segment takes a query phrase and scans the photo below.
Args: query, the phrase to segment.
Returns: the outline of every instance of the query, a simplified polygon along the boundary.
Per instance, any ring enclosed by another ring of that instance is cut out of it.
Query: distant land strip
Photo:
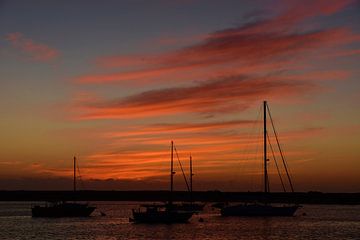
[[[288,203],[311,204],[338,204],[355,205],[360,204],[360,193],[333,193],[311,192],[279,193],[273,193],[265,194],[261,192],[231,192],[209,191],[197,191],[192,194],[194,201],[209,202],[248,202],[265,201],[276,203]],[[169,200],[169,191],[94,191],[89,190],[85,191],[78,191],[74,193],[73,191],[0,191],[0,201],[71,201],[73,200],[84,201],[156,201],[162,202]],[[190,201],[190,196],[189,192],[181,191],[174,191],[172,197],[174,201]]]

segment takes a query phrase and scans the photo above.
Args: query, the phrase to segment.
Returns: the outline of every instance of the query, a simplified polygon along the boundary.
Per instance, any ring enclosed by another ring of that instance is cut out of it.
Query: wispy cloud
[[[135,126],[130,129],[136,129],[136,131],[123,131],[107,133],[103,137],[126,137],[142,135],[152,135],[166,132],[172,134],[181,132],[182,133],[205,132],[212,130],[215,130],[229,128],[237,126],[247,126],[257,123],[253,120],[234,120],[232,121],[206,122],[198,123],[174,123],[170,124],[168,123],[164,123],[154,124],[146,126]]]
[[[223,75],[224,71],[228,70],[230,65],[233,69],[239,68],[254,74],[258,70],[255,66],[261,67],[272,61],[281,63],[282,67],[293,64],[289,57],[299,54],[303,55],[307,53],[311,50],[346,44],[354,41],[359,38],[353,35],[348,29],[342,28],[332,29],[302,33],[276,32],[247,33],[248,29],[244,27],[238,28],[225,30],[211,34],[205,41],[193,46],[174,52],[156,56],[131,56],[102,58],[100,61],[108,66],[125,66],[135,68],[135,70],[130,70],[112,73],[83,75],[75,79],[77,82],[85,83],[138,82],[149,83],[155,81],[165,81],[170,78],[173,81],[177,79],[186,80],[196,80],[196,78],[205,78]],[[271,64],[266,71],[272,71],[274,63]],[[174,79],[173,75],[178,75],[182,76]],[[286,57],[289,61],[284,61]]]
[[[306,20],[313,18],[331,15],[342,10],[353,1],[333,1],[329,2],[317,1],[311,4],[304,4],[297,2],[287,2],[285,11],[271,18],[263,20],[257,20],[247,24],[232,28],[225,29],[211,33],[198,43],[175,51],[152,55],[120,56],[101,57],[98,60],[101,65],[115,68],[120,67],[127,70],[109,73],[84,75],[76,78],[76,82],[104,84],[118,82],[149,86],[155,83],[181,83],[182,87],[163,87],[158,89],[145,91],[128,96],[113,100],[85,101],[76,103],[77,111],[81,113],[75,117],[78,119],[103,119],[149,117],[187,113],[214,114],[219,113],[227,113],[248,108],[254,100],[263,99],[267,97],[278,98],[286,98],[299,95],[315,89],[318,83],[314,80],[331,80],[346,79],[350,74],[348,70],[336,69],[329,71],[304,70],[306,57],[323,49],[332,49],[336,47],[359,41],[360,37],[347,28],[339,27],[322,29],[305,27],[299,25],[306,25]],[[295,72],[301,69],[301,73]]]
[[[89,175],[101,178],[143,179],[152,176],[163,176],[167,175],[170,156],[169,139],[171,138],[176,139],[175,143],[177,150],[175,161],[179,157],[184,166],[188,167],[188,160],[191,152],[196,162],[196,170],[201,172],[201,175],[205,178],[211,173],[220,173],[224,171],[231,172],[235,172],[239,170],[230,166],[244,166],[251,171],[258,170],[256,162],[260,163],[261,155],[259,147],[262,143],[260,136],[262,131],[254,131],[256,136],[252,136],[248,132],[252,124],[255,130],[261,128],[261,124],[256,122],[238,121],[230,121],[228,122],[213,122],[199,123],[191,125],[187,124],[167,124],[144,126],[137,126],[132,129],[107,133],[100,137],[106,138],[112,143],[109,150],[96,152],[86,157],[87,163],[84,171]],[[322,133],[323,128],[306,128],[287,132],[280,134],[280,141],[285,142],[295,141],[315,136]],[[301,151],[287,148],[286,154],[288,157],[297,158],[310,155],[307,151]],[[270,132],[270,140],[275,143],[274,136]],[[175,132],[168,132],[168,129],[173,129]],[[237,124],[238,131],[233,130]],[[278,151],[275,155],[279,157]]]
[[[33,40],[24,36],[22,33],[18,32],[13,32],[15,33],[8,33],[5,37],[6,40],[15,48],[19,50],[27,57],[35,61],[46,62],[54,60],[58,58],[60,54],[58,50],[47,45],[42,43],[36,42]]]
[[[281,62],[282,68],[293,63],[290,59],[297,55],[303,56],[312,51],[337,46],[341,46],[359,40],[359,36],[352,33],[350,29],[341,27],[322,29],[298,26],[310,18],[334,14],[349,5],[353,1],[313,1],[306,4],[298,2],[294,3],[286,1],[287,10],[275,17],[263,20],[259,20],[237,27],[221,30],[210,34],[197,43],[175,51],[151,55],[117,56],[101,57],[97,61],[100,65],[113,68],[120,67],[127,70],[100,74],[89,74],[77,77],[75,81],[83,83],[143,82],[148,83],[156,81],[175,81],[174,76],[180,75],[181,81],[202,78],[215,77],[222,74],[230,66],[234,69],[252,66],[261,66],[269,62]],[[255,73],[258,69],[254,68],[250,73]],[[273,67],[269,66],[268,71],[272,71]]]
[[[85,106],[81,105],[80,108],[82,115],[77,117],[80,119],[100,119],[123,118],[146,117],[184,113],[200,113],[204,114],[215,113],[223,113],[243,110],[248,108],[250,104],[259,99],[263,99],[267,97],[286,96],[302,93],[312,88],[312,84],[299,81],[285,81],[280,78],[271,76],[260,78],[249,78],[242,76],[234,76],[211,81],[204,81],[197,85],[189,87],[178,87],[147,91],[137,94],[116,100],[92,103]]]

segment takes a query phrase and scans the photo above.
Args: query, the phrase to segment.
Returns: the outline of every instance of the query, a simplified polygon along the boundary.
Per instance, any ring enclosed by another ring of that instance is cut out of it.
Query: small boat
[[[192,203],[184,203],[177,205],[176,204],[176,209],[186,211],[193,211],[195,213],[201,212],[203,209],[205,205],[206,204],[200,203],[190,202]]]
[[[175,223],[186,223],[191,218],[194,213],[193,211],[183,210],[179,210],[177,206],[173,204],[150,204],[146,205],[141,205],[139,209],[132,209],[133,217],[131,220],[137,223],[164,223],[168,224]]]
[[[164,223],[168,224],[175,223],[186,223],[191,218],[195,211],[188,210],[184,210],[178,209],[179,205],[173,203],[173,176],[175,173],[173,167],[174,145],[172,140],[171,142],[171,158],[170,181],[170,196],[169,201],[165,204],[151,204],[141,205],[140,208],[132,210],[133,218],[128,219],[132,222],[139,223]]]
[[[91,206],[87,203],[72,202],[60,201],[55,202],[49,202],[44,206],[36,205],[32,207],[32,217],[89,217],[96,208],[97,207]],[[73,184],[74,190],[73,188],[74,194],[76,191],[76,157],[74,157],[74,177]]]
[[[32,217],[89,217],[91,214],[96,208],[97,207],[90,206],[86,203],[68,202],[54,202],[52,203],[48,203],[47,205],[43,206],[39,206],[39,205],[32,207]]]
[[[273,205],[266,201],[260,203],[250,203],[238,204],[234,205],[224,204],[223,206],[219,205],[221,208],[221,215],[224,216],[293,216],[297,210],[301,206],[297,204],[281,205]],[[267,152],[268,140],[270,140],[267,130],[267,113],[268,111],[272,125],[276,139],[279,150],[284,166],[289,184],[292,192],[294,192],[293,187],[290,176],[287,169],[287,165],[284,158],[274,126],[269,109],[266,101],[263,101],[264,129],[263,133],[264,149],[264,195],[266,198],[270,188],[268,175],[267,166],[269,160],[267,156]],[[286,190],[279,171],[279,175],[284,192]],[[274,153],[273,156],[277,167],[277,165]],[[272,153],[273,149],[270,143]]]

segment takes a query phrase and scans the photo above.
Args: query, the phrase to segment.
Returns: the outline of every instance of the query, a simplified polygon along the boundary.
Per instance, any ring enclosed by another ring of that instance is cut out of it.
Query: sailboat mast
[[[76,158],[74,155],[73,168],[73,191],[76,192]]]
[[[170,182],[170,204],[172,203],[172,199],[173,187],[173,177],[174,173],[173,168],[173,153],[174,145],[172,140],[171,143],[171,167]]]
[[[190,198],[192,203],[193,199],[192,198],[193,186],[193,178],[192,180],[193,176],[192,161],[192,157],[190,154],[190,195],[191,193]]]
[[[263,106],[264,114],[263,112],[264,118],[264,192],[267,193],[268,191],[268,182],[267,165],[267,134],[266,117],[267,113],[266,112],[267,106],[267,102],[265,101],[263,102]]]

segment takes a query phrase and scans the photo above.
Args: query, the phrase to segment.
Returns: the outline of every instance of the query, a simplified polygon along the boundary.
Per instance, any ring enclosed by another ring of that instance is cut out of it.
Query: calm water
[[[189,224],[159,225],[132,224],[128,222],[128,218],[131,214],[131,209],[138,205],[134,202],[95,202],[99,210],[104,212],[108,215],[102,218],[98,210],[93,213],[93,217],[87,218],[45,219],[31,219],[30,202],[0,202],[0,239],[99,239],[111,240],[116,239],[250,239],[360,239],[360,206],[320,205],[306,205],[298,212],[296,217],[249,218],[243,217],[231,217],[223,218],[209,207],[202,214],[194,215]],[[199,217],[204,218],[204,222],[199,222]]]

